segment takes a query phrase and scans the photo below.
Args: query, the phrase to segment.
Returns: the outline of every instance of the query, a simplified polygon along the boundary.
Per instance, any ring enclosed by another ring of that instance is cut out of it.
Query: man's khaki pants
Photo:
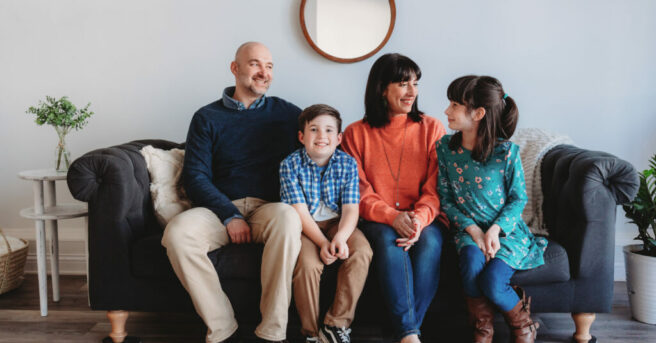
[[[364,234],[356,228],[347,241],[350,257],[342,261],[338,270],[336,291],[333,302],[324,318],[324,324],[331,326],[348,328],[353,320],[357,303],[363,289],[368,273],[370,263],[372,259],[373,252]],[[318,337],[318,332],[320,281],[324,266],[319,254],[320,250],[307,236],[301,235],[301,249],[295,269],[293,279],[294,299],[302,326],[301,333],[307,337]],[[334,219],[317,223],[328,239],[332,240],[338,229],[339,219]]]
[[[214,213],[206,208],[198,207],[186,211],[173,218],[166,227],[162,241],[177,277],[190,295],[196,311],[208,327],[206,341],[213,343],[227,339],[238,329],[231,303],[222,289],[216,270],[206,253],[230,243],[229,236],[225,227]],[[281,203],[268,203],[258,198],[245,198],[233,201],[251,227],[252,241],[264,244],[261,271],[261,279],[262,291],[260,305],[262,320],[254,332],[258,337],[268,340],[277,341],[285,339],[288,317],[288,310],[292,296],[291,283],[293,270],[300,250],[301,222],[296,212],[291,206]]]

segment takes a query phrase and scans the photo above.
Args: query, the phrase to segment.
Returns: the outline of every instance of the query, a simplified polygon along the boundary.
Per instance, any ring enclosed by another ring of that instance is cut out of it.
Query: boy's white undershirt
[[[335,212],[331,209],[322,201],[321,200],[319,206],[315,212],[312,216],[315,221],[320,222],[318,221],[323,221],[335,218],[339,216],[339,214]]]

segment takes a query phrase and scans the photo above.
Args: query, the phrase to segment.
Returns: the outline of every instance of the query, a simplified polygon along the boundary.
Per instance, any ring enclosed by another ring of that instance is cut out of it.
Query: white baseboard
[[[67,256],[60,254],[59,261],[59,265],[60,275],[86,275],[86,258],[83,254],[82,256],[68,255]],[[35,255],[28,255],[25,267],[25,274],[37,274],[37,264]],[[50,261],[48,258],[48,274],[50,274]]]
[[[77,228],[61,227],[58,229],[59,243],[59,265],[60,275],[86,275],[87,264],[86,255],[86,237],[82,227]],[[25,269],[25,273],[36,274],[37,270],[36,247],[35,238],[35,228],[3,228],[3,232],[8,236],[20,238],[27,240],[29,245],[28,254]],[[49,229],[45,231],[48,241],[46,244],[47,248],[47,263],[48,273],[50,273],[50,258]]]

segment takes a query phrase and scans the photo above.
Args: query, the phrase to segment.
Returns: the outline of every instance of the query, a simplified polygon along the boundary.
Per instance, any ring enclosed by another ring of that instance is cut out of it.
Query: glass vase
[[[66,145],[66,136],[70,129],[70,127],[62,126],[54,126],[58,136],[58,143],[55,150],[55,170],[59,172],[66,172],[70,165],[70,153]]]

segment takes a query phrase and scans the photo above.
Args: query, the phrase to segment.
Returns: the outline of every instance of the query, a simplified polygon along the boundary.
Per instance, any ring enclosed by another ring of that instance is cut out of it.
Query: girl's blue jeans
[[[423,229],[419,239],[407,252],[402,248],[397,246],[396,239],[400,238],[395,229],[388,225],[374,222],[365,222],[359,227],[369,241],[374,253],[373,262],[383,297],[391,316],[395,334],[399,339],[412,334],[420,335],[420,328],[426,311],[437,291],[440,275],[440,262],[445,229],[441,224],[436,221]]]
[[[493,258],[486,265],[484,253],[476,246],[470,245],[463,247],[460,251],[459,262],[464,291],[465,295],[469,297],[478,297],[485,296],[502,311],[506,312],[511,310],[520,300],[518,296],[511,286],[509,281],[516,271],[499,258]]]

